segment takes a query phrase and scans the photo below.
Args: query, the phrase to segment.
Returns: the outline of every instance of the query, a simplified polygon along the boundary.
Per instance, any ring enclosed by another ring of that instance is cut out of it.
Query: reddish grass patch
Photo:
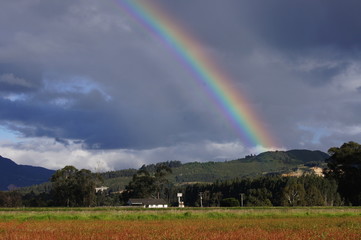
[[[13,240],[25,240],[78,239],[120,239],[141,239],[145,240],[162,239],[208,239],[212,240],[233,239],[245,239],[249,240],[264,239],[272,239],[276,240],[289,239],[295,240],[300,239],[335,239],[333,240],[361,239],[361,217],[316,217],[304,218],[282,218],[274,219],[270,218],[228,219],[190,219],[168,220],[144,220],[138,221],[120,220],[62,220],[38,221],[34,220],[22,222],[18,221],[0,222],[0,239]]]

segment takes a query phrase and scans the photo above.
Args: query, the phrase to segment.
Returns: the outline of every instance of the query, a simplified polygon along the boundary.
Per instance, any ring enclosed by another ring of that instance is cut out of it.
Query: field
[[[30,239],[34,240],[57,239],[182,239],[316,239],[361,239],[361,208],[242,208],[228,209],[212,208],[151,210],[128,208],[81,208],[77,209],[59,208],[46,208],[42,209],[0,209],[0,239]]]

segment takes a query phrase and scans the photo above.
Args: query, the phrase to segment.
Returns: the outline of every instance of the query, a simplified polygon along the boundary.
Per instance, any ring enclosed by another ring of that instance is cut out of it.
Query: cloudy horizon
[[[330,148],[349,141],[361,142],[361,63],[360,2],[355,0],[337,1],[287,1],[199,0],[186,1],[150,0],[158,5],[194,37],[232,79],[235,88],[244,93],[248,103],[279,144],[271,148],[247,145],[202,88],[196,85],[193,77],[157,38],[122,9],[119,0],[100,1],[92,0],[66,1],[46,0],[4,0],[0,12],[0,29],[3,33],[0,39],[0,154],[20,164],[34,165],[57,169],[68,165],[102,171],[139,167],[144,164],[173,160],[186,161],[221,161],[235,159],[273,149],[305,149],[326,151]]]

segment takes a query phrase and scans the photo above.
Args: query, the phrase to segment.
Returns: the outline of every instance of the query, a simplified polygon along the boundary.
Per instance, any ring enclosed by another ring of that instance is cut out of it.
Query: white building
[[[161,199],[145,199],[137,198],[136,198],[129,199],[128,204],[128,205],[133,206],[135,206],[147,208],[166,208],[168,207],[168,203],[165,200]]]
[[[109,187],[101,186],[102,187],[95,188],[96,193],[105,191],[109,189]]]

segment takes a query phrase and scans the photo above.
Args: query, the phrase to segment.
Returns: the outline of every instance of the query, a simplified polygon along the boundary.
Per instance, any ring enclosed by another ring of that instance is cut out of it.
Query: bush
[[[226,199],[222,199],[220,203],[221,207],[238,207],[240,206],[240,202],[235,198],[224,198]]]

